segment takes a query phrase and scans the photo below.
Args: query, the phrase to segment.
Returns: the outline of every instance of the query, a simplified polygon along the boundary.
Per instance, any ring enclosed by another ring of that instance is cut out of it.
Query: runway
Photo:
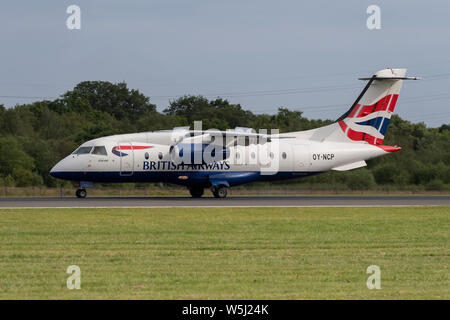
[[[126,208],[135,208],[142,207],[146,208],[179,207],[321,207],[390,206],[439,206],[443,205],[450,206],[450,195],[439,195],[435,196],[429,195],[362,196],[344,195],[339,196],[278,196],[230,197],[223,199],[210,198],[210,197],[195,199],[187,197],[93,197],[84,199],[70,198],[4,198],[0,199],[0,208],[111,208],[115,207]]]

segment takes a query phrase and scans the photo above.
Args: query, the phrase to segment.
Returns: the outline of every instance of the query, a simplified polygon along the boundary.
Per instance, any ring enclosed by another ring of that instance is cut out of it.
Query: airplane
[[[383,141],[404,80],[417,80],[417,77],[406,77],[406,69],[395,69],[387,68],[377,72],[369,78],[359,78],[368,82],[351,107],[333,123],[322,127],[299,132],[279,133],[275,131],[257,133],[251,128],[237,128],[225,131],[213,130],[204,130],[196,122],[192,131],[187,126],[167,130],[107,136],[85,142],[72,153],[57,163],[50,171],[52,177],[79,182],[79,187],[76,192],[77,198],[85,198],[87,194],[86,188],[93,188],[93,183],[134,182],[165,182],[188,187],[191,197],[196,198],[203,196],[205,188],[210,188],[215,198],[226,198],[228,188],[252,182],[291,179],[310,176],[332,170],[341,171],[351,170],[365,166],[367,160],[401,150],[401,147],[383,145]]]

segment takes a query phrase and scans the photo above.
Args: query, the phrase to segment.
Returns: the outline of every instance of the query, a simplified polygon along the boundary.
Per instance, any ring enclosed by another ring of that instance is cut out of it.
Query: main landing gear
[[[202,197],[202,196],[204,193],[204,188],[200,187],[191,187],[189,190],[192,197],[194,198],[198,198]]]
[[[76,192],[76,197],[79,198],[86,198],[87,193],[86,189],[78,189]]]
[[[215,198],[225,198],[227,195],[227,187],[223,186],[212,186],[211,190]],[[202,187],[190,187],[189,189],[190,195],[191,193],[192,198],[199,198],[203,196],[204,192],[204,188]]]
[[[227,195],[227,189],[225,186],[221,186],[215,187],[214,185],[211,189],[213,194],[215,198],[225,198]]]

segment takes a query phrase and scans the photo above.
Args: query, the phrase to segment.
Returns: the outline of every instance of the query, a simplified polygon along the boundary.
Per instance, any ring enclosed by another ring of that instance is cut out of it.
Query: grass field
[[[381,208],[244,208],[94,209],[22,209],[0,210],[0,299],[263,299],[411,299],[450,299],[449,250],[449,207],[387,207]],[[81,290],[69,290],[66,286],[68,265],[78,265],[81,269]],[[366,285],[368,265],[378,265],[381,269],[381,290],[369,290]]]

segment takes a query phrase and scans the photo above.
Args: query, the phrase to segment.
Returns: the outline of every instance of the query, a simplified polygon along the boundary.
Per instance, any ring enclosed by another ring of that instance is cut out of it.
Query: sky
[[[15,1],[3,1],[0,5],[0,103],[7,107],[45,99],[55,99],[81,81],[96,80],[116,82],[125,81],[129,86],[146,94],[161,112],[171,101],[186,94],[203,95],[211,99],[220,96],[253,112],[275,114],[280,106],[304,112],[305,117],[317,119],[336,119],[349,108],[365,84],[356,78],[369,76],[383,68],[408,68],[408,76],[420,76],[422,80],[405,82],[395,111],[403,118],[415,122],[424,121],[428,126],[437,127],[450,121],[450,2],[443,0],[418,1],[404,0],[345,0],[341,1],[255,0],[73,0]],[[65,22],[69,16],[66,10],[69,5],[78,5],[81,10],[81,30],[69,30]],[[381,29],[369,30],[365,24],[370,15],[366,11],[369,5],[378,5],[381,12]]]

